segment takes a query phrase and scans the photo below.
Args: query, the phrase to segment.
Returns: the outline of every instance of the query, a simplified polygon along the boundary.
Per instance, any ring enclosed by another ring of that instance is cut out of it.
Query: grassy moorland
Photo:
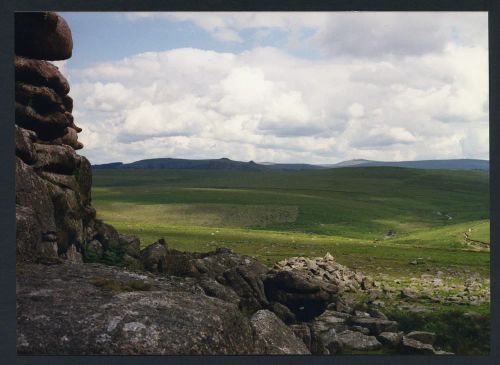
[[[205,250],[224,245],[242,253],[254,256],[269,264],[288,256],[320,256],[329,251],[343,263],[361,268],[370,274],[382,266],[387,273],[426,270],[425,265],[413,266],[407,264],[417,258],[424,258],[428,264],[439,269],[473,270],[487,276],[489,271],[489,251],[483,247],[465,242],[464,232],[470,237],[489,242],[489,193],[488,176],[481,172],[463,171],[426,170],[372,167],[368,168],[349,168],[314,171],[238,171],[214,170],[94,170],[93,203],[100,217],[122,231],[138,235],[145,245],[163,235],[172,247],[187,250]],[[397,234],[391,238],[383,238],[390,229]]]
[[[189,251],[207,251],[222,246],[257,258],[268,265],[290,256],[322,256],[329,252],[341,263],[369,274],[380,283],[380,288],[392,288],[384,299],[384,307],[408,330],[413,328],[434,330],[443,341],[442,347],[457,353],[476,354],[489,352],[489,246],[471,240],[489,243],[489,176],[483,172],[473,171],[428,170],[385,167],[369,167],[308,171],[160,170],[95,170],[92,194],[98,217],[113,225],[122,232],[137,235],[145,246],[163,236],[172,248]],[[398,289],[409,288],[426,294],[411,303],[398,298]],[[474,312],[481,317],[470,317],[469,312]],[[386,235],[391,229],[396,235]]]

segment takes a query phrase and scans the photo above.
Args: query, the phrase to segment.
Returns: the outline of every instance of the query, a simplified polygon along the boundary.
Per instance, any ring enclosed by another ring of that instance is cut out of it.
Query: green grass
[[[489,193],[488,177],[481,172],[432,170],[375,167],[371,168],[350,168],[314,171],[235,171],[211,170],[94,170],[93,203],[98,212],[98,216],[125,233],[137,234],[144,245],[164,236],[172,247],[184,250],[209,250],[222,245],[269,263],[291,256],[318,256],[330,252],[338,257],[339,262],[362,268],[365,272],[375,272],[379,267],[409,275],[424,271],[430,266],[437,268],[468,268],[487,276],[489,272],[489,253],[485,248],[466,244],[464,234],[472,226],[471,238],[478,237],[489,242]],[[411,266],[407,264],[418,257],[426,257],[426,265]],[[398,232],[394,238],[384,239],[385,233],[391,229]]]

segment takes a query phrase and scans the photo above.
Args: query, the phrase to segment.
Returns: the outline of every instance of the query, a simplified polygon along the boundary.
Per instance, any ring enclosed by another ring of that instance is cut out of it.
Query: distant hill
[[[125,164],[120,162],[97,165],[93,165],[93,169],[213,169],[236,170],[256,170],[265,169],[265,167],[252,161],[248,162],[234,161],[226,158],[216,159],[196,160],[168,158],[158,158],[156,159],[147,159]]]
[[[365,167],[376,166],[399,167],[409,168],[428,169],[438,169],[461,170],[489,170],[489,160],[465,159],[451,159],[449,160],[431,160],[409,161],[386,162],[382,161],[368,161],[350,165],[352,167]],[[340,168],[344,166],[336,166]]]
[[[382,161],[374,161],[362,159],[357,159],[345,161],[335,164],[320,165],[295,163],[273,163],[267,162],[255,163],[254,161],[244,162],[231,160],[227,158],[198,160],[167,158],[158,158],[154,159],[147,159],[129,163],[116,162],[97,165],[93,165],[93,169],[203,169],[226,170],[312,170],[351,167],[373,167],[378,166],[429,169],[468,170],[478,170],[489,171],[489,161],[485,160],[469,159],[435,160],[405,161],[388,162]]]

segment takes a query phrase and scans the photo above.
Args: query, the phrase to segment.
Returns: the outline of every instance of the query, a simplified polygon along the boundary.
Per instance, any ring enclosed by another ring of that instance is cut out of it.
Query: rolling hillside
[[[350,167],[399,167],[423,169],[477,170],[489,171],[489,161],[483,160],[466,159],[444,160],[400,161],[393,162],[373,161],[360,159],[344,161],[336,164],[319,165],[298,163],[277,163],[267,162],[255,163],[254,161],[244,162],[231,160],[227,158],[198,160],[167,158],[157,158],[136,161],[131,163],[116,162],[104,164],[93,165],[93,169],[204,169],[227,170],[277,170],[288,171],[315,170]]]

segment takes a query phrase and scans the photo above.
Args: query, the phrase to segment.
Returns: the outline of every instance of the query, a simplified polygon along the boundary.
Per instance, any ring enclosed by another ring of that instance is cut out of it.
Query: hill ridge
[[[204,169],[227,170],[316,170],[337,168],[378,167],[395,167],[425,169],[473,170],[478,170],[489,171],[489,161],[477,159],[446,159],[426,160],[404,161],[377,161],[362,159],[355,159],[343,161],[335,164],[280,163],[264,162],[257,163],[253,161],[248,162],[232,160],[226,157],[215,159],[193,159],[169,158],[155,158],[138,160],[130,163],[116,162],[92,165],[94,169]]]

